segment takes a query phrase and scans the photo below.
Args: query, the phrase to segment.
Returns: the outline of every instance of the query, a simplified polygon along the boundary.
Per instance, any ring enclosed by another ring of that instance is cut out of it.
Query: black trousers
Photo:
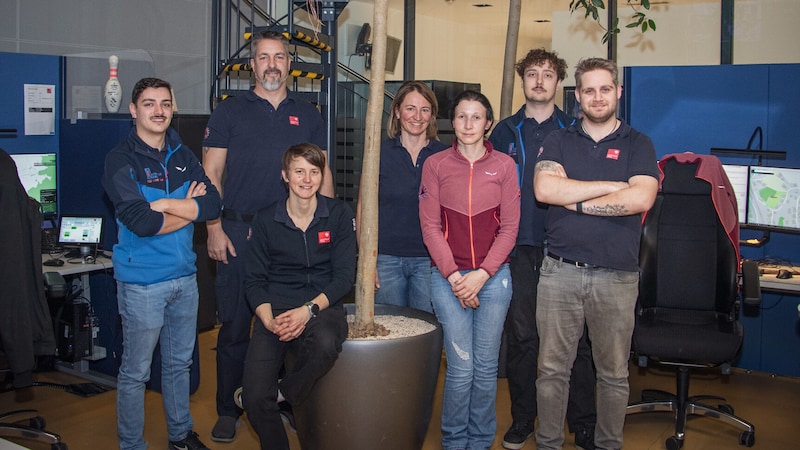
[[[539,341],[536,323],[536,308],[537,288],[544,250],[540,247],[519,245],[511,258],[510,267],[513,283],[512,298],[505,324],[506,344],[506,371],[511,401],[511,414],[514,421],[533,421],[537,416],[537,400],[536,381],[538,373],[538,357]],[[567,416],[568,425],[571,432],[587,429],[593,430],[596,421],[595,398],[595,371],[593,366],[591,350],[586,331],[583,332],[570,379],[570,389]]]
[[[289,444],[280,415],[277,399],[277,392],[279,388],[288,402],[294,405],[302,403],[308,396],[315,383],[332,368],[341,350],[348,331],[344,308],[339,305],[324,310],[308,322],[304,331],[297,339],[289,342],[281,342],[276,335],[266,329],[259,319],[255,320],[253,331],[245,360],[242,399],[250,422],[259,437],[262,449],[290,450]],[[287,365],[286,373],[279,384],[279,376],[287,355],[293,363]],[[276,316],[283,311],[273,311]]]
[[[237,251],[237,257],[228,256],[229,264],[217,263],[217,276],[215,282],[215,291],[217,306],[217,316],[221,324],[218,332],[216,358],[217,380],[216,406],[218,416],[238,417],[243,412],[234,404],[234,393],[242,384],[244,362],[250,338],[251,325],[253,316],[245,300],[242,288],[248,244],[247,238],[250,228],[249,223],[223,220],[223,227]]]

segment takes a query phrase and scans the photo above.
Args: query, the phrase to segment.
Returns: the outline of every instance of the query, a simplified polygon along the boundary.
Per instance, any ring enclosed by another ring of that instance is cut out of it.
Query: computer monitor
[[[43,215],[49,218],[55,217],[58,213],[57,194],[57,169],[55,153],[32,153],[28,154],[10,154],[16,165],[19,178],[28,195],[40,203]]]
[[[748,228],[760,228],[800,234],[800,169],[754,166],[750,166],[749,170],[747,222]]]
[[[81,256],[93,255],[102,242],[103,226],[103,216],[74,215],[62,215],[60,223],[58,241],[60,245],[66,248],[79,248]]]
[[[747,219],[748,176],[749,174],[749,167],[746,165],[737,165],[723,164],[722,166],[733,188],[734,194],[737,201],[738,209],[738,218],[740,223],[746,223]]]

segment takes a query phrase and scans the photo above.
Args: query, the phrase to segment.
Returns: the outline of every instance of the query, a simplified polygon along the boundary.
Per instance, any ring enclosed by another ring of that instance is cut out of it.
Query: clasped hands
[[[453,293],[459,301],[463,309],[470,308],[475,309],[480,306],[480,302],[478,294],[486,282],[490,277],[488,273],[480,268],[466,273],[462,275],[459,271],[455,272],[448,277],[451,287]]]
[[[279,337],[279,341],[287,342],[295,339],[299,337],[305,329],[307,323],[311,317],[307,307],[301,306],[284,312],[269,321],[265,322],[265,327],[270,331]]]

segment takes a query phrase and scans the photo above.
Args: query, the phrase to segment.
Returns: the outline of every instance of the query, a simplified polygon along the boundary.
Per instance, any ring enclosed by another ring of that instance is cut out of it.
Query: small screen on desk
[[[62,216],[59,231],[59,244],[66,245],[77,246],[91,244],[97,245],[101,243],[103,227],[103,217],[93,216]]]

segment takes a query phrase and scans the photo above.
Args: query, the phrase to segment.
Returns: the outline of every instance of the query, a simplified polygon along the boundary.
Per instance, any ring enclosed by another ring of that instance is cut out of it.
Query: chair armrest
[[[758,266],[755,261],[743,260],[741,273],[742,275],[742,285],[743,313],[747,316],[758,316],[761,300],[760,277]]]

